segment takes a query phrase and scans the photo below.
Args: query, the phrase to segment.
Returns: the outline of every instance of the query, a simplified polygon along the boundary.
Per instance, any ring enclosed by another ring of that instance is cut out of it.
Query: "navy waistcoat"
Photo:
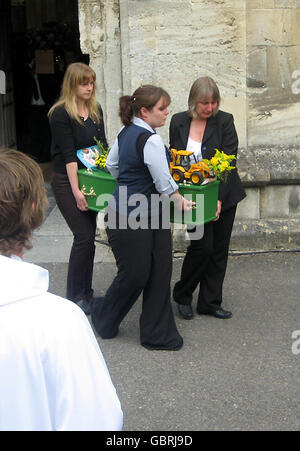
[[[118,136],[119,156],[119,173],[117,181],[117,186],[114,195],[116,202],[116,209],[122,214],[124,214],[124,208],[126,203],[127,213],[128,214],[137,206],[129,206],[128,201],[129,197],[135,194],[142,194],[148,199],[148,208],[145,212],[145,215],[151,214],[150,210],[151,204],[150,200],[152,194],[159,194],[156,189],[151,175],[143,160],[143,152],[139,152],[137,148],[137,143],[139,136],[149,130],[134,124],[127,127],[124,127]],[[126,200],[124,195],[120,195],[119,187],[127,187]]]

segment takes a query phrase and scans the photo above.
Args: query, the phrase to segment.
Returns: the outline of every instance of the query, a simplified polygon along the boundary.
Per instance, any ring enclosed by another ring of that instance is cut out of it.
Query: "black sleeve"
[[[178,140],[177,136],[178,132],[178,128],[177,124],[176,115],[173,115],[171,119],[170,125],[169,128],[169,142],[170,148],[178,148]]]
[[[101,117],[98,132],[98,136],[97,138],[101,140],[105,147],[109,147],[108,144],[105,132],[104,120],[103,115],[103,111],[100,105],[99,103],[98,107],[99,105],[100,119]]]
[[[171,119],[169,130],[169,137],[170,147],[178,150],[186,148],[188,137],[190,124],[190,120],[186,112],[181,112],[173,115]],[[183,137],[186,133],[186,141]]]
[[[50,124],[51,131],[52,137],[52,141],[54,145],[55,151],[61,154],[65,163],[66,164],[77,161],[76,154],[76,150],[74,137],[70,117],[64,108],[57,107],[53,112],[49,120]]]
[[[237,158],[238,146],[238,138],[234,123],[233,115],[229,115],[227,120],[222,124],[221,133],[221,150],[225,153],[229,155],[235,155]],[[224,201],[226,198],[231,187],[230,180],[232,174],[229,174],[228,178],[226,182],[220,182],[219,195],[219,200]],[[231,166],[236,166],[236,160],[231,161]]]
[[[238,146],[238,138],[234,123],[234,120],[232,115],[230,115],[227,121],[223,123],[222,132],[222,149],[226,154],[230,155],[234,154],[237,158]],[[235,159],[232,164],[233,165],[235,166]]]

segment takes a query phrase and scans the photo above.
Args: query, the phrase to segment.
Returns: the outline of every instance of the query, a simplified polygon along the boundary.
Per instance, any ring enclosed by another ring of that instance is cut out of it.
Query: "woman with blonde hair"
[[[69,260],[66,297],[75,302],[89,315],[90,302],[93,298],[92,280],[93,274],[93,266],[95,251],[95,237],[97,213],[89,210],[85,197],[79,189],[77,170],[84,167],[76,155],[77,150],[95,145],[94,136],[107,147],[102,110],[95,97],[96,85],[96,75],[93,69],[82,63],[74,63],[69,65],[65,74],[62,86],[61,96],[49,111],[49,118],[52,137],[51,153],[53,164],[53,176],[52,187],[57,204],[74,236],[74,239]]]

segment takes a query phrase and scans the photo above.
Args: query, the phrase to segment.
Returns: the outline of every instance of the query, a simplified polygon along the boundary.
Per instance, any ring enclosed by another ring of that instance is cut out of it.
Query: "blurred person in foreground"
[[[81,309],[72,302],[48,292],[49,278],[48,271],[38,266],[22,261],[23,251],[31,247],[30,241],[33,230],[40,226],[43,220],[46,198],[42,174],[38,165],[29,157],[17,151],[9,149],[0,149],[0,262],[1,284],[0,309],[0,430],[30,431],[81,430],[121,430],[123,415],[118,398],[103,357],[89,323]]]

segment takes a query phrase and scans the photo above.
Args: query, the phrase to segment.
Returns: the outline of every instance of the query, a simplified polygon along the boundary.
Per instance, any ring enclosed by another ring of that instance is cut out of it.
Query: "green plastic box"
[[[101,211],[105,209],[107,205],[108,196],[103,196],[103,201],[99,202],[98,195],[103,194],[110,195],[114,193],[116,186],[116,180],[112,177],[110,173],[104,171],[98,170],[91,171],[91,170],[80,169],[78,172],[79,186],[82,191],[85,195],[86,199],[88,203],[88,209],[96,211]],[[105,202],[105,197],[107,197],[107,199]]]
[[[174,212],[174,208],[171,203],[170,222],[185,224],[200,225],[211,221],[216,218],[216,214],[219,188],[219,181],[215,180],[202,185],[182,184],[178,184],[180,194],[189,200],[191,200],[196,203],[195,207],[189,212]]]
[[[214,220],[217,207],[218,194],[219,188],[219,181],[215,180],[204,185],[199,186],[187,184],[178,184],[180,194],[190,200],[196,202],[196,208],[188,212],[174,212],[174,208],[172,202],[170,209],[170,222],[175,223],[200,225],[207,222]],[[107,172],[99,170],[92,171],[90,170],[80,169],[78,172],[79,184],[80,188],[85,194],[89,209],[96,211],[102,211],[106,208],[108,199],[114,192],[116,187],[116,180]],[[99,195],[102,195],[99,200]]]

